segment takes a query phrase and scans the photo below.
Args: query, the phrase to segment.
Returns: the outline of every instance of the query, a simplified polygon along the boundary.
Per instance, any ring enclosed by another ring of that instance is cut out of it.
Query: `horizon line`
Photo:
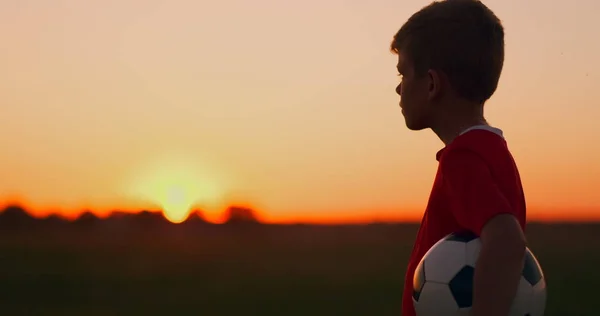
[[[231,204],[224,209],[220,220],[216,221],[211,220],[207,220],[204,216],[202,208],[191,208],[184,220],[179,223],[184,223],[194,216],[195,214],[206,223],[215,224],[224,224],[227,220],[227,211],[235,207],[251,209],[255,216],[254,220],[256,223],[268,225],[293,225],[297,224],[302,225],[353,225],[376,224],[418,224],[421,220],[421,216],[388,216],[387,217],[371,215],[357,216],[327,216],[321,217],[299,216],[286,216],[286,218],[272,219],[253,208],[242,204]],[[77,213],[68,215],[55,211],[42,214],[38,214],[31,208],[26,206],[22,203],[12,201],[1,205],[0,214],[12,207],[19,208],[29,216],[35,219],[45,219],[51,217],[57,217],[69,222],[74,222],[87,213],[91,214],[101,220],[107,219],[118,214],[125,214],[138,215],[145,212],[149,213],[160,214],[163,220],[176,225],[177,224],[168,219],[162,209],[140,208],[133,209],[115,207],[107,212],[98,212],[90,208],[82,208]],[[600,214],[584,214],[579,214],[579,216],[550,216],[546,215],[528,216],[527,223],[553,223],[557,224],[564,223],[600,223]]]

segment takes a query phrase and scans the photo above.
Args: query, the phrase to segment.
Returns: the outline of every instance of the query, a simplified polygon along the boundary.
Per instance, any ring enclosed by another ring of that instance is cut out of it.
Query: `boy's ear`
[[[444,85],[443,78],[443,74],[436,70],[429,69],[427,74],[428,84],[428,98],[429,100],[433,100],[439,98],[442,93],[443,85]]]

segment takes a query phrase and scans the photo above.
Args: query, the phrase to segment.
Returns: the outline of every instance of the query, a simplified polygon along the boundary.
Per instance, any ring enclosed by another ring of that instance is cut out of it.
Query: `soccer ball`
[[[472,304],[474,272],[482,241],[476,236],[471,234],[450,234],[435,244],[424,256],[416,268],[413,281],[413,300],[417,316],[468,316]],[[509,316],[543,316],[546,302],[546,284],[544,275],[538,262],[530,250],[526,249],[525,262],[517,293],[511,308]]]

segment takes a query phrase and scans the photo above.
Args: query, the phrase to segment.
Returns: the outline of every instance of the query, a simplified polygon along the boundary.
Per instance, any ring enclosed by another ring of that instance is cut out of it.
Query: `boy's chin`
[[[418,131],[423,130],[429,128],[429,126],[423,122],[418,121],[414,121],[407,118],[405,118],[406,127],[410,130],[414,131]]]

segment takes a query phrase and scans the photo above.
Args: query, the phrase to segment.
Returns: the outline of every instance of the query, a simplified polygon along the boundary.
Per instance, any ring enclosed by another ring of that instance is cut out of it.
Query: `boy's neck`
[[[477,113],[468,116],[460,115],[445,115],[445,119],[443,118],[436,122],[435,126],[430,127],[433,131],[440,139],[445,145],[449,144],[465,130],[474,126],[483,125],[489,125],[485,119],[482,113]]]

